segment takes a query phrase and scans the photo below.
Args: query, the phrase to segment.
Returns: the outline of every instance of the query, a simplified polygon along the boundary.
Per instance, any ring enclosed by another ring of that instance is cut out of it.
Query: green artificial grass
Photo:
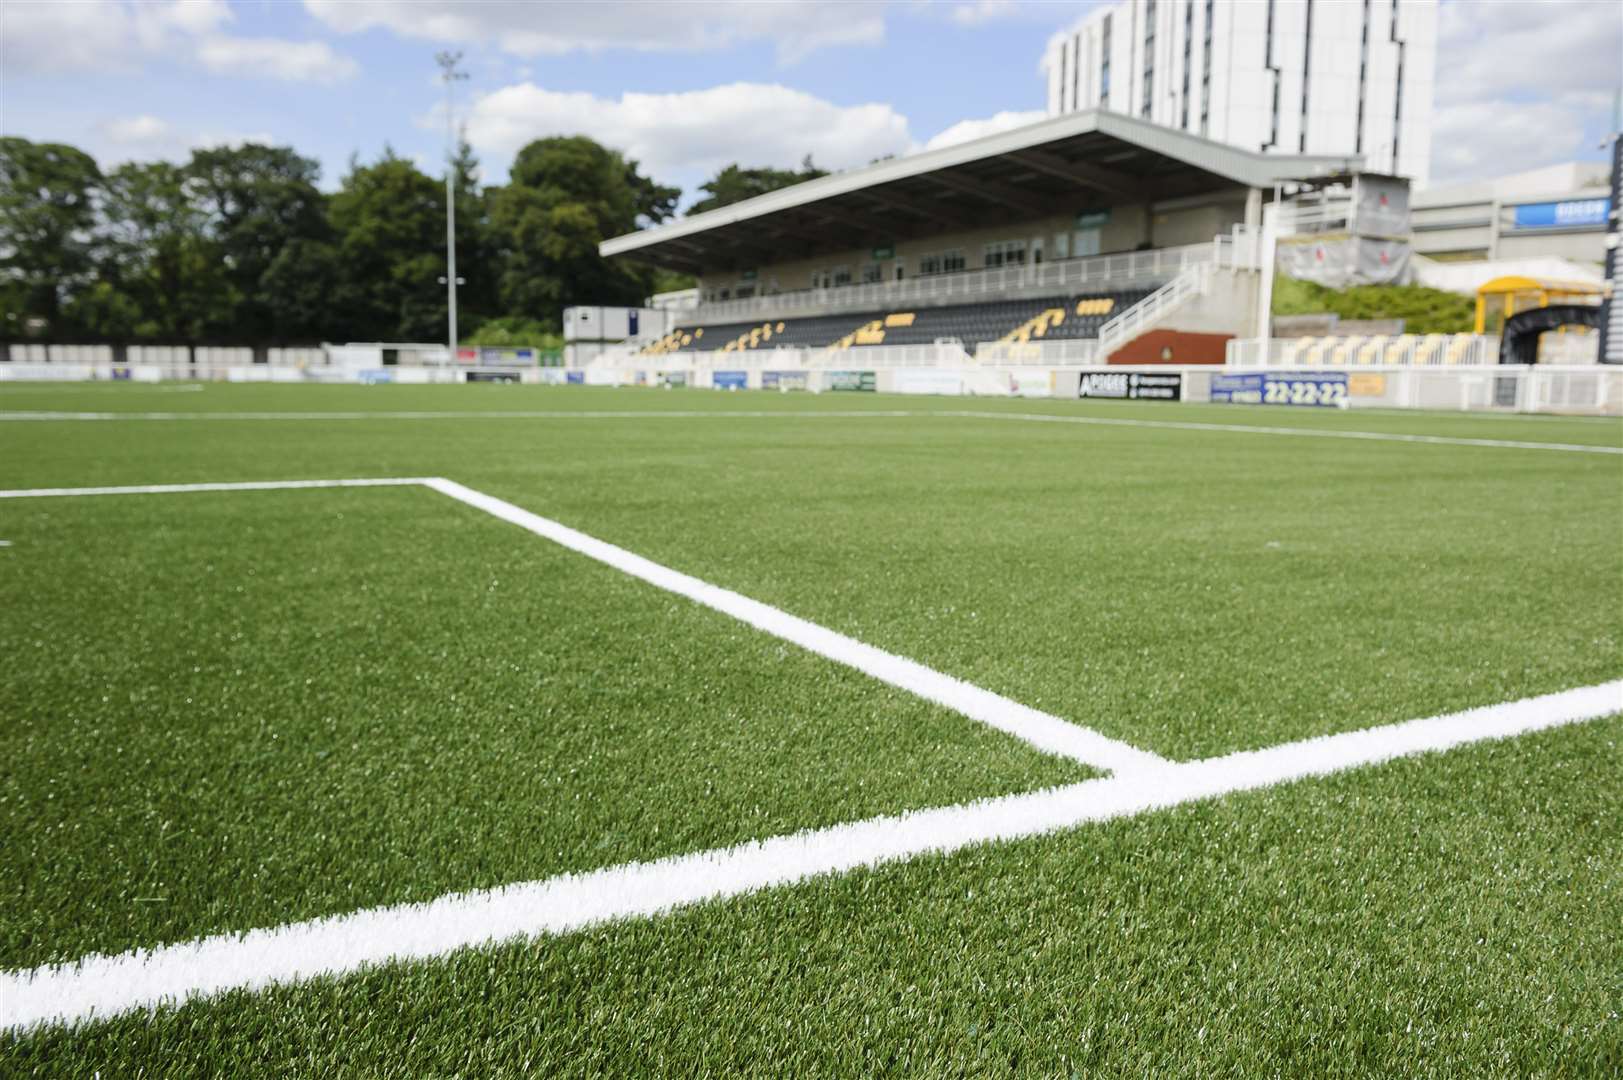
[[[1623,873],[1621,720],[1616,719],[1307,781],[1020,842],[992,845],[592,930],[203,1003],[0,1043],[12,1075],[280,1075],[1105,1076],[1113,1075],[1606,1077],[1623,1069],[1617,918]]]
[[[425,490],[368,489],[105,497],[0,503],[11,548],[0,549],[0,651],[8,665],[0,693],[0,824],[8,840],[0,878],[0,965],[19,967],[484,887],[684,852],[885,813],[1064,783],[1096,774],[632,579]]]
[[[0,421],[0,488],[441,474],[686,572],[1138,746],[1184,760],[1509,700],[1623,676],[1623,457],[938,414],[971,411],[1623,446],[1619,420],[901,397],[513,387],[0,387],[0,410],[205,413],[445,411],[448,419]],[[0,962],[13,968],[672,854],[889,812],[1068,782],[1090,773],[422,489],[365,489],[0,501],[0,827]],[[1593,1075],[1620,1065],[1616,1021],[1594,1003],[1618,995],[1616,800],[1616,721],[838,879],[618,927],[0,1044],[0,1073],[551,1073],[1429,1073]],[[493,417],[501,411],[629,412],[620,417]]]

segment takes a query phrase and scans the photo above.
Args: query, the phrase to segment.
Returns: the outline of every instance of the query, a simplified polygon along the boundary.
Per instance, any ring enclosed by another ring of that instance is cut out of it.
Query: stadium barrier
[[[124,381],[150,383],[173,380],[261,383],[459,384],[481,382],[569,385],[713,388],[718,389],[1038,397],[1203,402],[1282,407],[1380,408],[1583,414],[1623,416],[1623,368],[1605,365],[1304,365],[1258,364],[1125,366],[1121,365],[991,363],[973,358],[956,346],[910,346],[853,350],[776,350],[770,353],[732,354],[722,363],[714,353],[666,355],[626,367],[555,368],[413,367],[365,368],[195,364],[0,363],[0,411],[4,408],[5,381]]]

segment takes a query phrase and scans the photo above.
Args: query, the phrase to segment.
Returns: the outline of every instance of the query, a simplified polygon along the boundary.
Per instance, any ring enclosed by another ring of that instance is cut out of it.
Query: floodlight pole
[[[446,92],[447,146],[446,175],[447,234],[447,268],[446,281],[448,293],[448,350],[447,363],[455,364],[457,356],[458,339],[457,326],[457,283],[454,204],[457,143],[455,133],[454,110],[454,82],[468,80],[468,75],[458,69],[462,56],[460,51],[440,51],[434,56],[440,69]]]

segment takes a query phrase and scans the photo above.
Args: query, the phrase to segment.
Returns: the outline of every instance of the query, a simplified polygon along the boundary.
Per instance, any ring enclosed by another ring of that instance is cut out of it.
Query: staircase
[[[1100,363],[1107,363],[1110,356],[1122,346],[1159,325],[1191,300],[1205,294],[1209,289],[1214,267],[1210,264],[1200,264],[1186,269],[1171,281],[1102,325],[1098,336],[1096,354]]]

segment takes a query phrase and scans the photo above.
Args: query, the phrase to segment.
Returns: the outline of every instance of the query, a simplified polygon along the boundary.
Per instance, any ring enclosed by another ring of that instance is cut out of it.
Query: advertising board
[[[872,371],[831,371],[826,374],[826,388],[832,391],[861,391],[872,392],[876,390],[876,374]]]
[[[806,390],[808,386],[808,380],[807,373],[803,371],[763,371],[761,375],[761,383],[762,389],[775,389],[784,391],[795,390]]]
[[[1278,405],[1305,407],[1344,407],[1348,393],[1348,375],[1344,372],[1255,372],[1239,374],[1217,374],[1211,378],[1210,401],[1222,403]]]
[[[712,385],[717,389],[746,389],[748,384],[748,373],[744,371],[714,371],[712,375]]]
[[[1092,399],[1179,401],[1182,396],[1182,374],[1172,374],[1127,372],[1085,372],[1080,376],[1078,398]]]

